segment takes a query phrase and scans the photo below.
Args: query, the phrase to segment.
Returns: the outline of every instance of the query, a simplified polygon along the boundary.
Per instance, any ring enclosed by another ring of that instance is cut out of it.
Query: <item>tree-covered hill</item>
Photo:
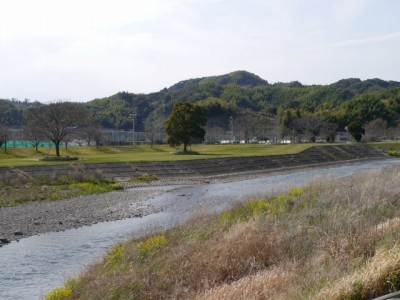
[[[378,119],[382,120],[393,127],[398,125],[400,118],[400,82],[377,79],[360,80],[356,78],[344,79],[329,85],[304,85],[297,81],[286,83],[270,83],[256,75],[245,71],[238,71],[223,75],[191,79],[182,81],[158,92],[147,94],[136,94],[125,92],[120,92],[112,96],[93,100],[82,104],[91,111],[95,120],[105,128],[124,129],[131,129],[134,121],[136,131],[143,131],[146,126],[152,126],[156,123],[161,126],[172,110],[174,104],[180,102],[198,103],[204,110],[208,119],[216,120],[221,119],[224,123],[231,116],[240,116],[257,113],[273,118],[280,119],[282,125],[285,118],[287,127],[295,120],[312,115],[324,118],[335,125],[336,130],[343,130],[348,123],[355,119],[363,123]],[[24,110],[39,103],[22,102],[14,100],[0,100],[0,123],[11,126],[20,126],[24,121],[23,116]]]
[[[350,100],[358,102],[354,99],[363,95],[368,95],[386,103],[392,103],[387,108],[394,111],[390,114],[384,114],[377,117],[385,117],[393,124],[399,113],[395,107],[398,102],[400,83],[392,81],[385,81],[378,79],[373,79],[362,81],[358,79],[344,79],[330,85],[313,85],[309,86],[303,85],[299,82],[281,83],[270,84],[256,75],[243,71],[238,71],[225,75],[185,80],[159,92],[145,95],[141,94],[119,93],[110,97],[93,100],[87,104],[104,126],[119,128],[129,128],[131,121],[130,116],[135,110],[139,129],[149,116],[163,118],[169,115],[174,103],[185,101],[200,104],[205,110],[208,116],[216,117],[248,111],[262,112],[274,116],[278,114],[278,109],[295,109],[303,112],[324,114],[328,111],[332,119],[343,115],[347,106],[343,104]],[[365,121],[371,118],[366,116]]]
[[[29,108],[38,106],[43,105],[37,101],[33,102],[29,102],[28,100],[20,101],[14,99],[10,100],[6,99],[0,99],[0,125],[8,126],[13,127],[18,127],[24,124],[24,111]]]
[[[238,85],[244,87],[248,87],[263,86],[268,85],[267,81],[254,74],[244,71],[236,71],[231,73],[219,76],[213,76],[194,79],[185,80],[171,86],[168,90],[170,92],[175,92],[186,89],[191,88],[198,86],[219,86],[224,86],[229,84],[233,84]]]

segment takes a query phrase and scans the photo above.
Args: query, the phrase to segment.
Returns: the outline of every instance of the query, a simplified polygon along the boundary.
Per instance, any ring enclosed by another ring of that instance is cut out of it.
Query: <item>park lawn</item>
[[[262,144],[234,144],[230,145],[194,145],[188,149],[199,154],[197,155],[176,155],[175,153],[181,151],[181,147],[175,148],[165,145],[155,145],[152,147],[148,145],[122,146],[115,147],[105,146],[98,149],[95,147],[69,147],[68,149],[60,148],[61,156],[76,156],[80,158],[79,161],[56,162],[40,161],[39,159],[49,155],[54,155],[54,149],[40,148],[38,152],[31,148],[8,148],[5,154],[4,149],[0,149],[0,166],[46,165],[54,164],[118,162],[132,162],[185,160],[227,157],[253,156],[260,155],[271,155],[292,154],[300,152],[316,144],[295,144],[291,145],[287,144],[283,145],[279,144],[268,145]]]

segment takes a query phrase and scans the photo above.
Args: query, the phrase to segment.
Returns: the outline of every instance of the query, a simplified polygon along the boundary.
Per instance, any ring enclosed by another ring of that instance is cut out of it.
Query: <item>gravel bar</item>
[[[146,201],[164,192],[160,190],[126,189],[97,195],[83,196],[57,201],[47,201],[30,203],[13,207],[5,207],[0,209],[0,246],[9,242],[30,236],[48,232],[61,231],[102,222],[134,217],[140,217],[157,212],[156,208],[146,205]]]

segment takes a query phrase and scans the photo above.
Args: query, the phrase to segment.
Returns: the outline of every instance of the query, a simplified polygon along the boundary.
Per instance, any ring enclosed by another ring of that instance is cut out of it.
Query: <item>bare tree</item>
[[[378,141],[385,137],[387,129],[387,121],[384,120],[380,118],[368,122],[365,126],[365,138],[370,141]]]
[[[304,135],[306,139],[310,142],[315,142],[316,138],[320,133],[321,130],[323,126],[326,122],[324,117],[310,114],[311,115],[306,115],[299,118],[294,121],[295,123],[295,128],[297,132]]]
[[[164,124],[165,120],[162,116],[154,114],[152,114],[146,119],[145,124],[145,138],[150,141],[151,147],[156,142],[157,138],[159,135],[160,131],[164,130]]]
[[[100,124],[92,122],[87,126],[82,128],[79,133],[79,136],[85,140],[88,146],[91,146],[91,141],[95,142],[97,150],[103,138],[103,135]]]
[[[256,124],[254,119],[255,118],[248,114],[242,114],[235,117],[234,124],[236,134],[239,135],[239,139],[245,141],[245,143],[249,143],[250,138],[254,135]]]
[[[400,140],[400,120],[396,127],[389,128],[387,131],[388,131],[388,135],[391,139],[396,140]]]
[[[72,133],[78,130],[82,126],[86,124],[89,117],[89,112],[82,104],[67,102],[57,102],[44,106],[30,109],[27,113],[27,120],[28,126],[32,127],[54,143],[56,151],[56,156],[60,156],[60,143],[68,137]]]
[[[23,130],[23,134],[24,138],[30,142],[35,148],[36,152],[38,152],[38,148],[40,144],[40,142],[44,141],[45,137],[36,127],[26,126],[24,126]]]
[[[324,121],[321,128],[319,135],[324,137],[325,141],[330,142],[334,142],[336,137],[336,133],[337,125],[333,123],[326,121]]]
[[[216,117],[212,117],[208,119],[207,118],[206,128],[205,126],[206,132],[205,140],[209,143],[217,143],[223,140],[228,140],[231,136],[226,133],[227,126],[231,127],[229,123],[223,118]]]
[[[258,112],[246,111],[240,113],[236,115],[235,120],[235,131],[239,136],[240,139],[245,141],[245,143],[249,143],[253,138],[257,138],[259,140],[275,140],[279,134],[278,131],[276,122],[277,120],[267,116],[266,114]]]

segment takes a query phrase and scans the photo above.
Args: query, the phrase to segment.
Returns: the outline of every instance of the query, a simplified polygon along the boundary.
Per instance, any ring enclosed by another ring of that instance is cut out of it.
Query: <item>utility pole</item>
[[[129,115],[132,117],[132,128],[133,132],[132,137],[132,145],[136,144],[135,143],[135,120],[136,114],[134,113]]]
[[[234,143],[234,138],[235,140],[234,133],[234,120],[232,116],[230,116],[231,128],[231,136],[232,134],[231,139],[232,143]]]

